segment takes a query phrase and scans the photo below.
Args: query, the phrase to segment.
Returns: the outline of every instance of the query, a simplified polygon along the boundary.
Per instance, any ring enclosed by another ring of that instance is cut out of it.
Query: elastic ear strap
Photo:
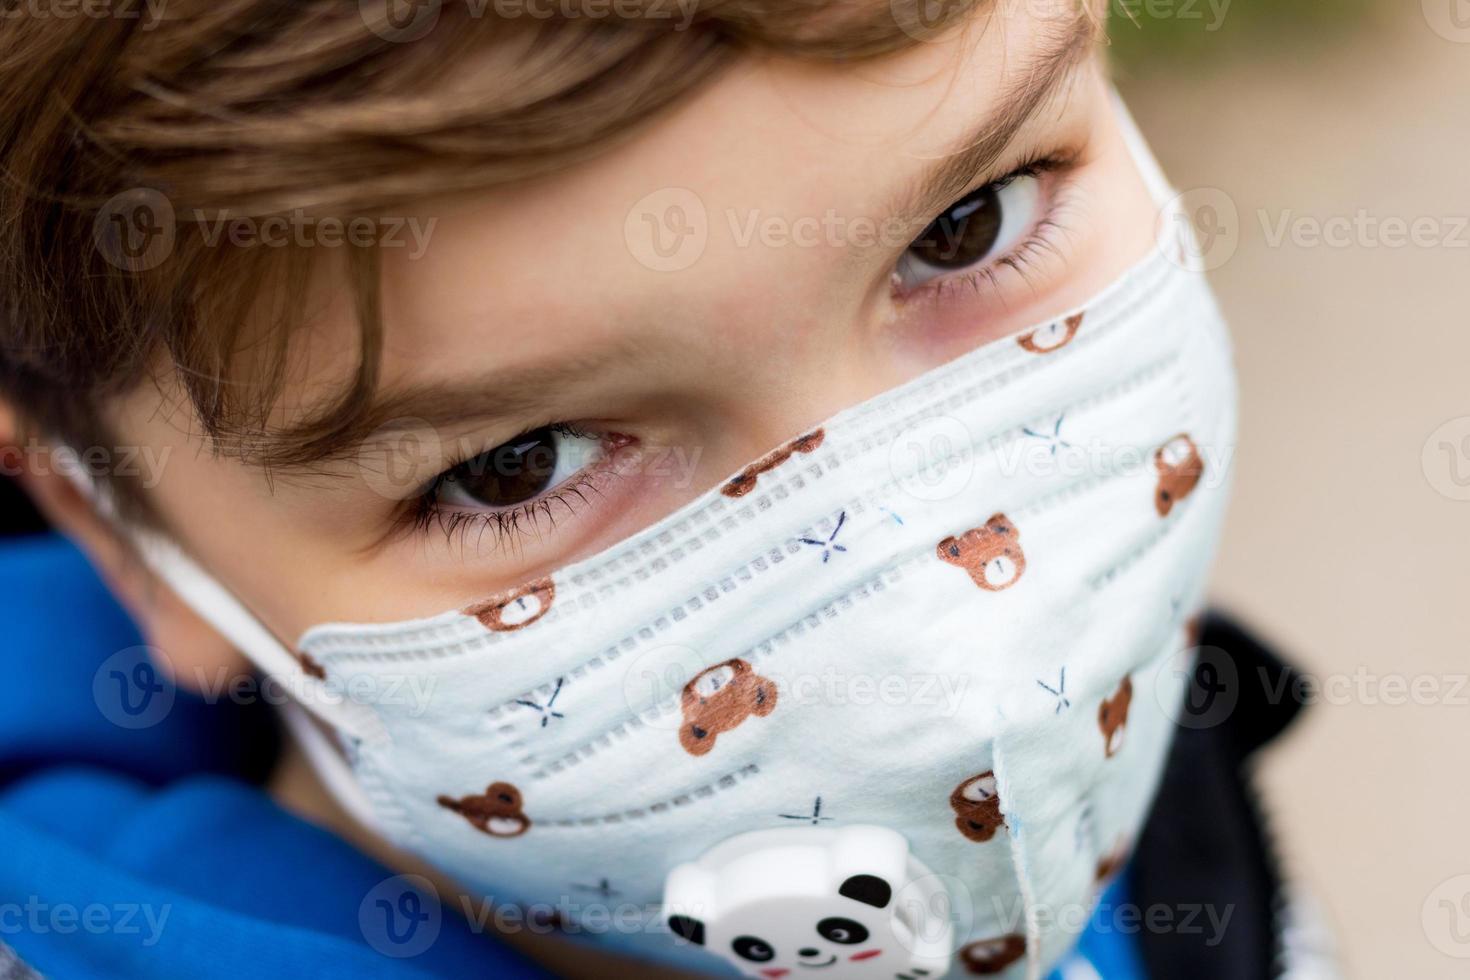
[[[298,703],[325,723],[356,739],[366,739],[381,733],[381,723],[370,707],[351,701],[341,692],[329,692],[323,680],[306,675],[301,663],[237,598],[200,567],[174,543],[154,533],[127,528],[117,519],[117,509],[104,485],[98,485],[76,468],[68,467],[61,471],[117,530],[131,541],[146,566],[177,594],[183,602],[263,671],[288,689]]]
[[[342,692],[329,692],[323,680],[307,675],[300,661],[232,594],[172,542],[152,534],[134,532],[132,537],[146,565],[187,605],[263,671],[288,688],[297,703],[329,725],[354,738],[364,739],[377,729],[377,719],[368,706],[351,701]]]
[[[1161,207],[1171,200],[1175,194],[1161,167],[1118,91],[1114,88],[1112,92],[1112,98],[1124,140],[1154,202]]]

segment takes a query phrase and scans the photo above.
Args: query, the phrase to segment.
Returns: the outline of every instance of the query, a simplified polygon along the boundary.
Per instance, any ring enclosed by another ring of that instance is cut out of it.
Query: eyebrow
[[[550,364],[498,369],[469,382],[432,382],[389,392],[358,411],[345,413],[340,425],[321,431],[304,426],[275,431],[251,461],[275,471],[309,471],[367,450],[373,438],[383,442],[401,434],[465,427],[483,421],[531,416],[546,405],[546,392],[563,389],[629,358],[649,356],[626,339],[594,355],[569,356]],[[1100,21],[1085,3],[1077,16],[1049,39],[1048,48],[1032,58],[1023,78],[1007,87],[997,102],[1002,109],[985,119],[954,151],[944,156],[896,201],[889,212],[907,225],[922,227],[969,190],[977,176],[992,168],[1028,121],[1053,97],[1090,53],[1100,31]]]
[[[997,101],[1001,110],[982,121],[978,127],[895,201],[888,212],[906,226],[926,227],[935,216],[969,191],[978,175],[989,172],[1034,114],[1056,94],[1092,51],[1100,31],[1100,21],[1086,4],[1061,32],[1054,34],[1045,50],[1032,57],[1022,78],[1006,87]]]

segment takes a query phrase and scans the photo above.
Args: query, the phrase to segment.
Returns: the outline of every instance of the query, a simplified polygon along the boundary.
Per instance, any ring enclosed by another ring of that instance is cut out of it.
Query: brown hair
[[[139,3],[120,4],[103,18],[12,17],[0,39],[0,393],[38,433],[76,445],[106,444],[99,406],[159,368],[178,373],[216,450],[270,459],[313,454],[313,444],[339,438],[374,391],[379,340],[376,248],[361,245],[345,249],[362,327],[356,377],[333,403],[308,422],[294,446],[270,446],[257,439],[284,374],[285,346],[307,262],[290,250],[223,246],[177,214],[265,217],[301,209],[313,216],[367,217],[433,194],[489,187],[548,173],[605,148],[714,75],[744,50],[820,59],[871,58],[913,43],[920,0],[700,0],[685,23],[674,0],[383,0],[168,0],[159,19]],[[276,342],[260,344],[244,335],[244,314],[269,294],[275,307],[267,315]],[[160,223],[149,251],[129,252],[121,247],[141,215]],[[135,517],[151,517],[124,486],[121,499]],[[949,19],[975,0],[950,0]]]

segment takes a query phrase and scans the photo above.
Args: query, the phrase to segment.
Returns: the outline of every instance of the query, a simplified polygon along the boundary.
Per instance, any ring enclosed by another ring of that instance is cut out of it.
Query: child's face
[[[747,61],[623,146],[558,177],[473,198],[436,201],[412,217],[430,231],[426,251],[387,250],[383,270],[385,337],[379,395],[384,434],[304,469],[263,469],[207,451],[181,392],[145,386],[119,406],[121,441],[170,449],[153,503],[185,545],[288,643],[314,622],[400,620],[453,608],[594,553],[677,508],[747,463],[837,410],[873,396],[968,350],[1077,305],[1109,283],[1152,246],[1154,209],[1124,143],[1096,48],[1096,26],[1082,16],[1039,20],[1011,3],[960,38],[918,45],[878,63],[831,67],[775,61]],[[313,317],[293,353],[293,373],[274,419],[287,425],[335,394],[352,370],[358,332],[348,289],[328,254],[313,289]],[[963,236],[908,248],[933,219],[969,217]],[[973,193],[1020,171],[1008,185]]]

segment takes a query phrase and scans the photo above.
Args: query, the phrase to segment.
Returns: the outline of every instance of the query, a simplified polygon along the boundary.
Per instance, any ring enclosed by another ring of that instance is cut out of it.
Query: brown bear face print
[[[797,453],[808,454],[820,447],[825,437],[824,429],[819,428],[787,443],[748,466],[722,486],[721,491],[725,496],[736,498],[743,496],[755,487],[760,475],[776,468]]]
[[[1067,345],[1076,335],[1083,321],[1084,315],[1080,313],[1038,328],[1018,337],[1017,341],[1022,348],[1032,353],[1039,354],[1051,353]]]
[[[1004,818],[1001,812],[996,780],[993,771],[986,771],[962,782],[952,793],[949,802],[956,815],[955,823],[961,834],[972,841],[983,843],[991,840],[1004,824]]]
[[[1133,691],[1130,677],[1125,675],[1113,697],[1102,700],[1099,709],[1099,727],[1104,737],[1105,757],[1111,758],[1123,747],[1127,721]]]
[[[1160,517],[1167,516],[1177,502],[1188,496],[1200,482],[1204,471],[1204,463],[1197,446],[1188,434],[1181,434],[1171,439],[1155,452],[1154,461],[1158,476],[1155,504]]]
[[[965,970],[972,975],[993,975],[1001,972],[1025,956],[1025,938],[1019,934],[1009,934],[1003,936],[971,942],[961,949],[960,958]]]
[[[982,527],[972,529],[957,537],[949,537],[938,543],[937,553],[940,558],[967,571],[976,585],[988,591],[1001,591],[1013,585],[1020,579],[1026,568],[1026,560],[1019,542],[1019,532],[1004,514],[996,514]]]
[[[554,582],[550,577],[540,579],[466,608],[464,614],[475,617],[488,629],[499,632],[514,631],[530,625],[538,620],[550,610],[555,594]]]
[[[710,667],[694,677],[683,689],[681,703],[683,722],[679,731],[680,745],[693,756],[704,755],[713,749],[718,735],[734,729],[752,715],[765,717],[775,709],[777,698],[776,688],[769,680],[755,673],[748,662],[737,658]]]
[[[507,838],[521,836],[530,827],[531,822],[522,811],[522,798],[520,793],[513,785],[503,782],[496,782],[489,785],[484,794],[467,796],[457,800],[444,794],[436,798],[439,805],[461,815],[475,828],[492,837]]]

